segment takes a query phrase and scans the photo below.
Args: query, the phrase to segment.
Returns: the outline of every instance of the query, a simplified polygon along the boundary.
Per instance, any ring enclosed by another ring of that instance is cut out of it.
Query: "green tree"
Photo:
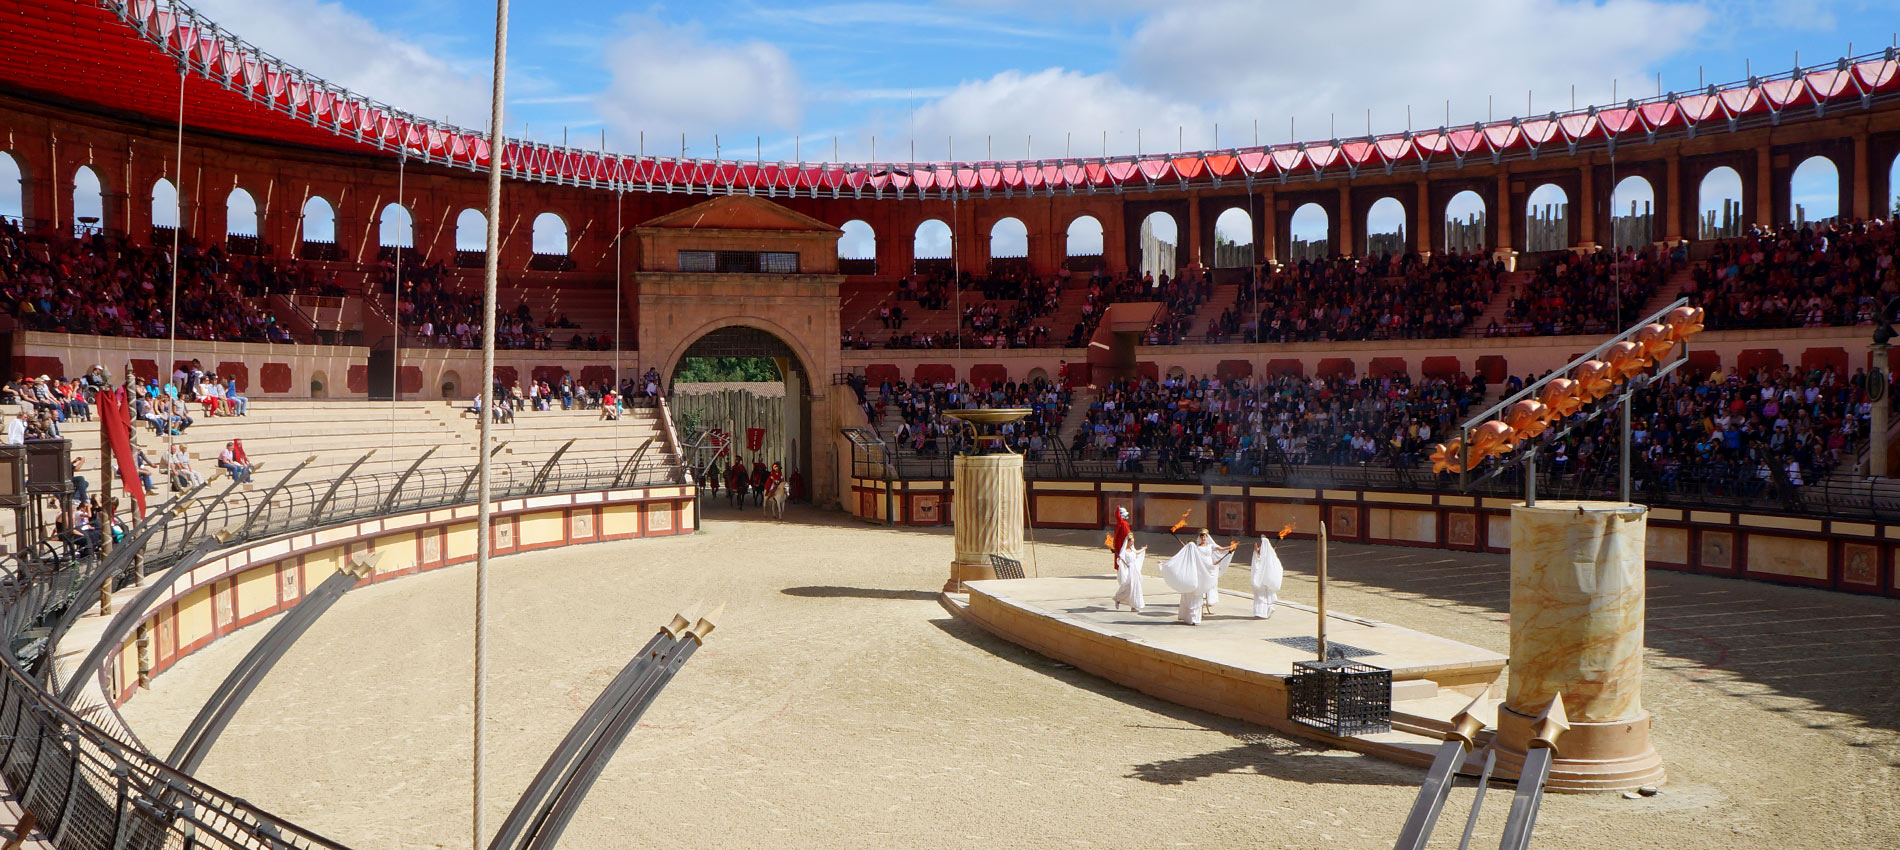
[[[720,382],[779,382],[782,377],[773,359],[762,357],[690,357],[682,359],[677,371],[675,380],[679,382],[697,383]]]

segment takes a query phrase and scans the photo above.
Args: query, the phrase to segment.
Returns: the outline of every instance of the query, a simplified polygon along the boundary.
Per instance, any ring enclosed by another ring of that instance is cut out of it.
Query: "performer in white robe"
[[[1283,583],[1283,566],[1267,537],[1261,536],[1252,563],[1251,579],[1254,592],[1253,603],[1253,613],[1256,618],[1268,618],[1272,615],[1278,592]]]
[[[1232,555],[1235,545],[1220,547],[1213,543],[1210,533],[1203,528],[1194,543],[1188,544],[1161,565],[1162,577],[1174,591],[1181,594],[1178,621],[1192,625],[1198,625],[1209,596],[1217,592],[1219,575]]]
[[[1135,547],[1132,538],[1125,540],[1118,555],[1119,567],[1117,572],[1118,586],[1114,599],[1118,607],[1125,603],[1134,613],[1140,613],[1144,606],[1142,569],[1148,549]]]

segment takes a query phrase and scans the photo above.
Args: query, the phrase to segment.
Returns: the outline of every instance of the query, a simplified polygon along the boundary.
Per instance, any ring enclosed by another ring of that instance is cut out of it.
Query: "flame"
[[[1105,533],[1104,544],[1106,548],[1115,549],[1112,534]]]
[[[1188,524],[1188,519],[1190,515],[1191,512],[1184,512],[1177,521],[1170,528],[1170,533],[1180,530]]]
[[[1283,526],[1283,527],[1278,534],[1279,539],[1285,539],[1288,535],[1294,531],[1294,526],[1290,523]]]

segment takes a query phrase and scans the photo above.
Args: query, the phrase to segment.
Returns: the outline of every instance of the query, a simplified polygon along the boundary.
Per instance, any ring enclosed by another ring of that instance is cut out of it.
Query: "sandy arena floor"
[[[728,603],[719,629],[654,706],[608,767],[566,835],[563,848],[1391,847],[1422,772],[1360,755],[1326,750],[1149,698],[1002,642],[947,615],[935,599],[951,551],[947,533],[869,528],[841,515],[798,511],[783,525],[716,510],[698,536],[596,545],[496,560],[491,601],[488,827],[495,827],[559,738],[609,679],[673,612],[697,603]],[[1645,699],[1671,779],[1660,797],[1550,796],[1538,821],[1536,846],[1607,848],[1892,848],[1900,843],[1900,602],[1652,571]],[[460,567],[354,591],[311,629],[244,706],[200,773],[208,781],[357,848],[468,847],[473,567]],[[1505,557],[1339,544],[1331,603],[1341,610],[1507,652]],[[234,662],[266,631],[256,625],[187,659],[124,709],[150,747],[163,753]],[[1098,533],[1042,533],[1029,566],[1045,575],[1098,573],[1108,566]],[[1290,599],[1312,602],[1312,543],[1285,545]],[[1455,790],[1433,847],[1455,847],[1472,791]],[[1495,846],[1509,791],[1491,792],[1473,846]]]

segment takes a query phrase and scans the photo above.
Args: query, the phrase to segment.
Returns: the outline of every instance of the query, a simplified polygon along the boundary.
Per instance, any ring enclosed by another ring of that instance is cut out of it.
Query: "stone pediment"
[[[637,230],[718,230],[779,231],[837,235],[842,232],[840,228],[764,199],[746,196],[725,196],[711,199],[647,221],[638,226]]]

